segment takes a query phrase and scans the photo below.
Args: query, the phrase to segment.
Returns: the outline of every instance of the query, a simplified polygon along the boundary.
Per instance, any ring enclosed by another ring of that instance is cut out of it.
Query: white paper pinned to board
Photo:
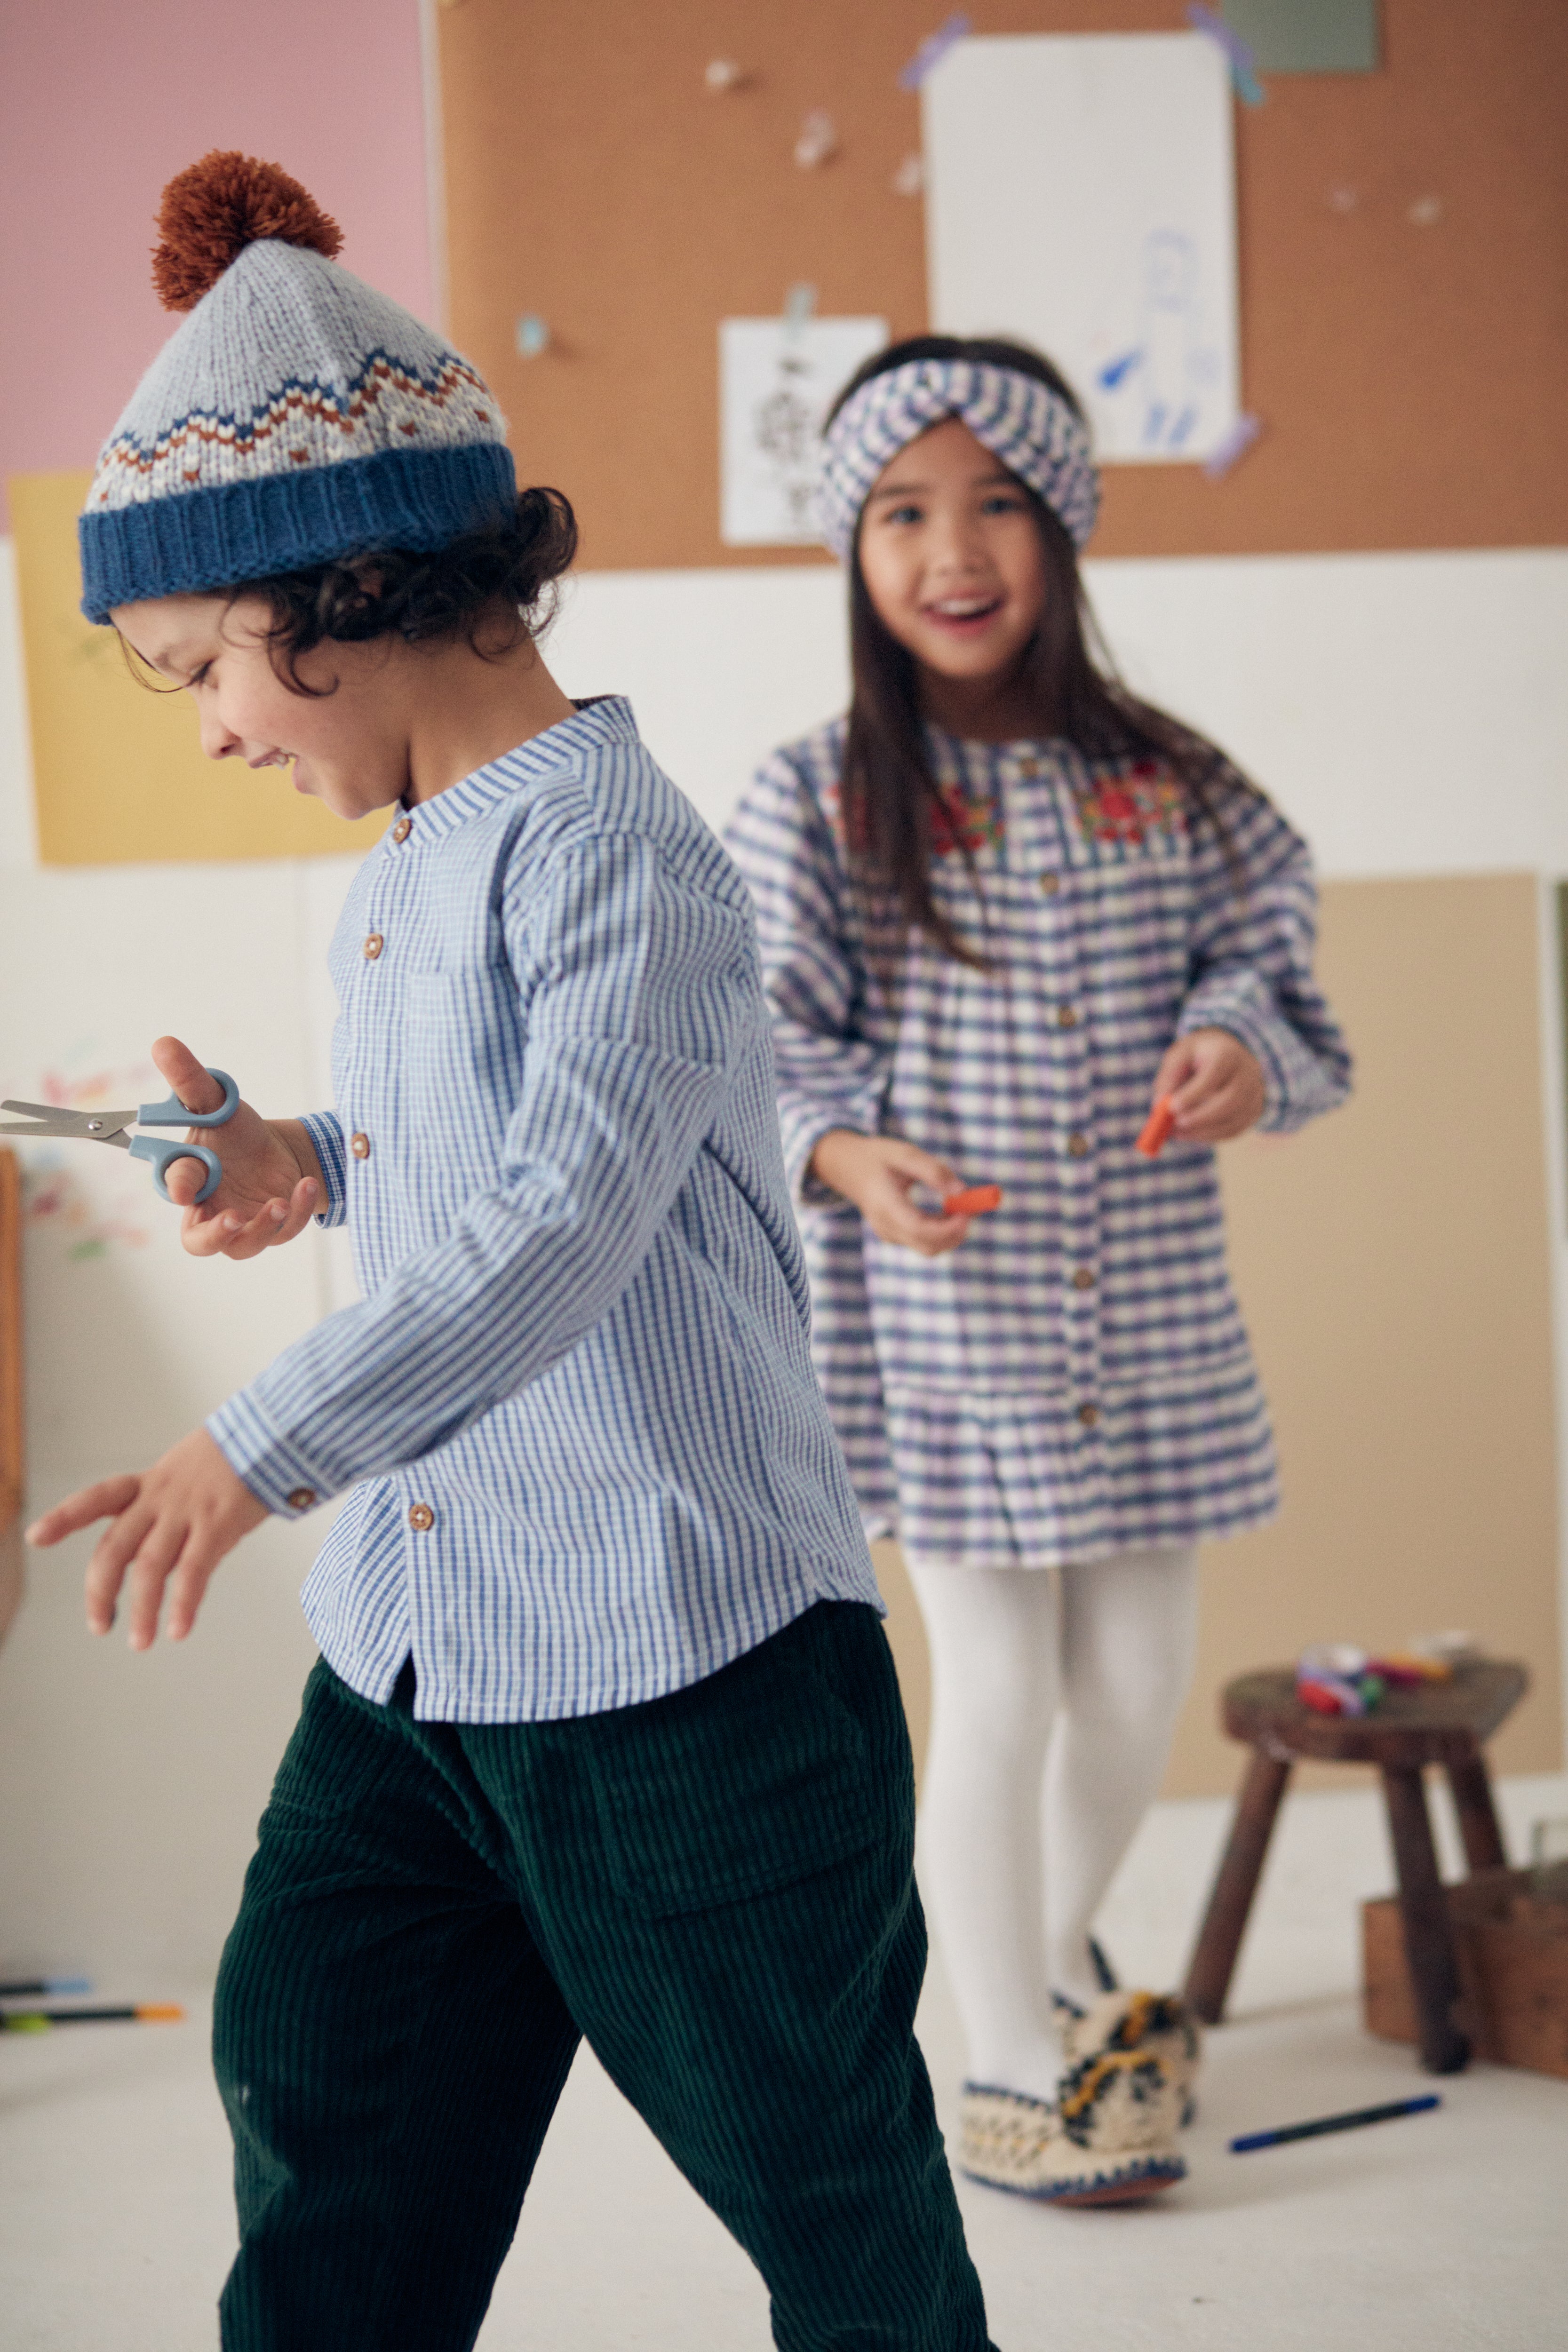
[[[887,323],[881,318],[846,316],[823,318],[729,319],[720,324],[721,539],[726,545],[811,544],[819,540],[813,498],[820,427],[827,409],[856,367],[888,342]]]
[[[1198,33],[1149,35],[980,37],[956,43],[921,84],[927,178],[928,265],[932,326],[960,335],[1008,334],[1034,344],[1058,363],[1089,408],[1100,457],[1113,461],[1202,461],[1234,431],[1240,415],[1233,110],[1228,63],[1217,44]]]

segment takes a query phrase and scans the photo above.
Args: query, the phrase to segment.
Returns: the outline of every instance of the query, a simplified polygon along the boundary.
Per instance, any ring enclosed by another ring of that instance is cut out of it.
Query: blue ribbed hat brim
[[[511,452],[497,442],[440,449],[398,449],[284,475],[272,475],[81,515],[79,525],[84,613],[92,623],[102,624],[116,606],[172,594],[226,589],[289,571],[393,547],[427,551],[511,515],[517,493]]]

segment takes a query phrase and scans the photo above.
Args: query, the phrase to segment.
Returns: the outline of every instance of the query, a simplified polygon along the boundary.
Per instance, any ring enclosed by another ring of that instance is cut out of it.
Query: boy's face
[[[277,674],[266,639],[271,609],[259,599],[177,594],[117,607],[110,619],[132,648],[158,677],[190,691],[196,704],[203,751],[212,759],[240,757],[253,769],[292,764],[294,788],[321,799],[334,814],[352,821],[400,801],[410,784],[409,739],[397,663],[388,663],[385,643],[322,645],[297,657],[297,675],[318,693],[297,693]]]

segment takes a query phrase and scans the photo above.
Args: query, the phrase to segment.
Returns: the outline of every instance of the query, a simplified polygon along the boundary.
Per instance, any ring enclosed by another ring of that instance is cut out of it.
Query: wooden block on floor
[[[1476,2058],[1568,2077],[1568,1864],[1543,1869],[1482,1871],[1446,1889],[1462,1990],[1457,2021],[1471,2038]],[[1390,1896],[1363,1905],[1363,2018],[1368,2032],[1381,2037],[1415,2043],[1417,2033],[1397,1899]]]

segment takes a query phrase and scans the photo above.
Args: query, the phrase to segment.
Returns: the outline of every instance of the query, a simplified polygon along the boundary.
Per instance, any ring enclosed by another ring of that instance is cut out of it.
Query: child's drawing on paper
[[[1013,335],[1050,353],[1085,403],[1101,462],[1206,462],[1235,431],[1241,413],[1234,165],[1234,100],[1226,52],[1205,34],[1172,31],[1145,34],[978,36],[954,43],[921,84],[932,326],[962,336]]]
[[[1157,229],[1143,239],[1139,277],[1142,293],[1139,341],[1098,370],[1097,385],[1104,395],[1124,394],[1136,406],[1131,427],[1141,448],[1151,454],[1190,454],[1197,436],[1205,402],[1219,374],[1219,352],[1205,333],[1201,299],[1200,257],[1194,239],[1177,229]]]
[[[844,382],[868,355],[887,341],[886,323],[879,318],[780,318],[725,320],[720,329],[721,441],[721,538],[730,545],[811,544],[818,536],[814,509],[814,484],[817,437],[825,413]]]
[[[82,1157],[52,1146],[22,1151],[24,1221],[56,1236],[69,1262],[83,1263],[105,1256],[114,1247],[145,1248],[152,1239],[145,1176],[115,1152],[88,1155],[96,1165],[90,1171]],[[36,1083],[7,1089],[27,1098],[68,1109],[116,1108],[147,1096],[159,1076],[150,1062],[95,1067],[85,1050],[68,1058],[66,1068],[47,1068]],[[88,1064],[79,1071],[71,1070],[70,1060]]]

